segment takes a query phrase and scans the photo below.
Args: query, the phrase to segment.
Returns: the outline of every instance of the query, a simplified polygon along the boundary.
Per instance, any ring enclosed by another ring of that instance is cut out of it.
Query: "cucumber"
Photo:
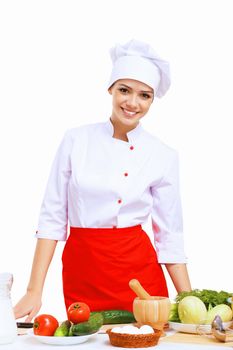
[[[58,336],[59,337],[64,336],[68,336],[69,334],[69,330],[71,326],[71,322],[68,320],[65,321],[61,323],[61,324],[56,330],[54,334],[54,336]]]
[[[91,314],[88,321],[79,323],[77,324],[73,324],[70,328],[69,332],[69,336],[78,336],[91,334],[97,332],[103,324],[103,317],[101,313],[94,313],[96,314]]]
[[[114,324],[131,323],[136,322],[133,313],[125,310],[105,310],[107,311],[91,312],[91,314],[96,314],[100,313],[103,317],[103,324]]]

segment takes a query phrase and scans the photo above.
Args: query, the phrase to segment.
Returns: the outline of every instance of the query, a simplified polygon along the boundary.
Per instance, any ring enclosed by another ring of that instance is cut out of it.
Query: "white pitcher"
[[[11,343],[15,341],[17,336],[17,327],[16,322],[13,311],[10,293],[13,281],[13,275],[10,273],[0,273],[0,344],[6,344]]]

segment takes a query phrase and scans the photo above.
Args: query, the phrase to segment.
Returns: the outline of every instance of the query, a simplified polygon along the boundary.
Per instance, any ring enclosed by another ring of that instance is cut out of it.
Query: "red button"
[[[119,204],[123,202],[122,201],[120,198],[118,201]]]
[[[124,173],[124,176],[127,177],[128,175],[128,173]]]
[[[134,148],[134,146],[130,146],[130,150],[133,150]]]
[[[113,229],[116,229],[117,227],[118,226],[113,226]]]

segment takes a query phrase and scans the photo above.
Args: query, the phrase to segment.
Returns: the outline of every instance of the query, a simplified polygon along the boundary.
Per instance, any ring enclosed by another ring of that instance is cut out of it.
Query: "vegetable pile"
[[[88,305],[82,302],[78,302],[71,304],[67,310],[67,315],[68,319],[63,322],[59,325],[57,320],[54,316],[47,314],[42,314],[36,317],[33,324],[33,330],[35,335],[46,336],[54,336],[58,337],[71,336],[79,336],[92,334],[97,332],[101,327],[104,324],[130,323],[135,321],[133,313],[125,310],[111,310],[95,312],[90,312],[90,309]]]
[[[227,322],[232,320],[233,315],[229,298],[232,297],[232,293],[229,293],[224,291],[216,292],[218,291],[204,289],[202,290],[196,289],[189,292],[182,292],[177,295],[174,304],[172,304],[169,319],[170,322],[177,322],[193,324],[211,324],[216,315],[220,316],[223,322]]]
[[[61,323],[60,325],[55,317],[51,315],[45,314],[40,315],[35,318],[33,326],[33,330],[35,335],[46,336],[55,336],[59,337],[68,336],[74,336],[91,334],[97,332],[103,324],[103,317],[101,314],[97,314],[91,315],[90,309],[88,305],[82,302],[76,302],[71,304],[67,310],[68,319]]]

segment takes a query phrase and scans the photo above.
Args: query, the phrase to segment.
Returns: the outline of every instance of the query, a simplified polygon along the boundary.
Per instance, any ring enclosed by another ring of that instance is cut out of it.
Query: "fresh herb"
[[[209,307],[210,308],[220,304],[225,304],[231,306],[231,304],[228,300],[228,298],[232,297],[233,293],[229,293],[225,291],[222,291],[218,292],[214,290],[210,290],[204,289],[202,290],[196,289],[189,292],[180,292],[176,297],[175,301],[178,303],[185,297],[188,296],[195,296],[201,299],[204,303],[208,311]]]

